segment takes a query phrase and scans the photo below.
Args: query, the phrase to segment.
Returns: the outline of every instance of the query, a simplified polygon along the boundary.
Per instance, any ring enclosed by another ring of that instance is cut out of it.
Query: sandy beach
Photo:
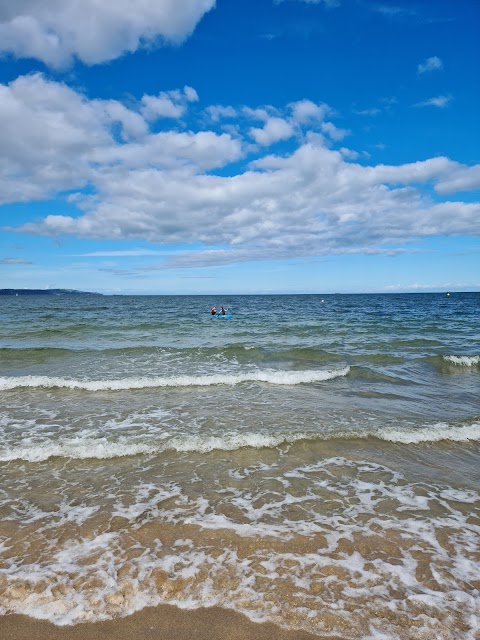
[[[130,640],[134,638],[141,640],[190,640],[194,638],[198,640],[206,639],[211,640],[317,640],[321,637],[300,631],[286,631],[270,623],[257,624],[240,614],[217,607],[194,610],[183,610],[167,605],[149,608],[127,617],[104,622],[81,624],[73,626],[56,626],[48,622],[17,615],[4,616],[0,618],[0,637],[4,640],[23,640],[32,636],[39,640],[92,640],[101,639]],[[342,640],[339,636],[335,637],[329,636],[329,640]]]

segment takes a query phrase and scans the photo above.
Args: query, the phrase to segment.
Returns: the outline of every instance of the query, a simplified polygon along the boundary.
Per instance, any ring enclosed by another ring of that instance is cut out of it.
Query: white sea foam
[[[480,423],[476,422],[468,425],[452,426],[445,423],[437,423],[431,426],[406,429],[385,429],[371,434],[383,440],[393,442],[405,444],[413,444],[431,442],[431,443],[443,441],[459,442],[480,441]]]
[[[292,443],[309,437],[306,433],[288,434],[283,433],[270,436],[249,432],[245,433],[226,434],[222,436],[177,436],[168,440],[154,441],[148,443],[130,442],[126,439],[119,442],[109,442],[104,438],[77,438],[61,442],[39,444],[33,445],[29,443],[4,449],[0,454],[0,462],[7,462],[17,460],[24,460],[30,462],[41,462],[53,457],[62,457],[76,459],[106,459],[147,454],[155,454],[164,451],[193,452],[206,453],[216,450],[232,451],[242,448],[273,448],[284,443]]]
[[[388,442],[406,444],[432,443],[444,441],[459,442],[480,441],[480,422],[464,425],[452,425],[441,423],[416,428],[408,427],[360,430],[338,430],[327,432],[300,431],[296,432],[279,432],[271,434],[251,432],[232,432],[219,435],[170,435],[166,433],[153,437],[146,435],[143,442],[136,436],[124,436],[115,441],[110,441],[105,437],[98,438],[92,437],[90,430],[87,435],[53,442],[48,440],[35,443],[28,439],[16,445],[6,446],[0,452],[0,462],[20,461],[39,462],[55,457],[75,459],[106,459],[142,455],[152,455],[167,451],[202,453],[208,453],[214,451],[232,451],[244,448],[260,449],[265,448],[274,448],[284,444],[291,444],[303,440],[325,440],[375,437]]]
[[[151,445],[145,444],[110,442],[103,438],[93,439],[79,437],[61,442],[53,443],[46,442],[33,445],[26,444],[4,449],[0,454],[0,461],[5,462],[17,460],[24,460],[30,462],[39,462],[54,457],[60,457],[76,459],[106,459],[143,454],[155,453],[155,448]]]
[[[22,613],[63,625],[128,615],[147,606],[170,603],[186,609],[218,605],[241,611],[253,620],[300,627],[322,637],[331,635],[396,640],[405,637],[405,621],[415,620],[414,634],[407,637],[452,639],[473,640],[476,636],[479,593],[471,584],[478,576],[479,527],[472,515],[479,512],[480,495],[474,491],[413,482],[382,464],[354,461],[338,456],[282,469],[261,465],[253,483],[221,483],[219,490],[203,491],[201,477],[183,484],[163,483],[164,477],[128,488],[104,508],[108,515],[123,519],[122,527],[114,531],[91,531],[86,535],[62,527],[53,545],[48,531],[49,550],[40,555],[13,556],[2,573],[0,613]],[[272,472],[278,478],[299,480],[289,491],[271,491]],[[460,502],[470,505],[466,512]]]
[[[62,388],[74,390],[101,391],[109,391],[165,387],[178,387],[224,385],[235,385],[247,382],[263,382],[275,385],[294,385],[324,381],[348,375],[351,367],[347,366],[340,369],[326,370],[293,371],[261,370],[235,374],[220,374],[191,376],[185,375],[162,377],[139,377],[109,380],[81,380],[42,376],[0,377],[0,391],[11,390],[24,387],[35,388]]]
[[[472,367],[476,366],[480,364],[480,356],[476,355],[477,356],[462,356],[450,355],[446,355],[442,358],[447,362],[449,362],[459,366]]]

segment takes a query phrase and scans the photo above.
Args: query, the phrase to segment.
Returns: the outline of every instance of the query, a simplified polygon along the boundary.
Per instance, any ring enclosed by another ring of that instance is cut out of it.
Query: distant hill
[[[65,289],[0,289],[0,295],[44,295],[87,295],[87,294],[91,295],[92,292],[87,292],[75,290]]]

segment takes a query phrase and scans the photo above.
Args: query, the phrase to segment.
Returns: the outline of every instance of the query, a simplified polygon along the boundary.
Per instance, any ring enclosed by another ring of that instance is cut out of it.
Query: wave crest
[[[191,376],[185,375],[162,377],[139,377],[114,380],[80,380],[43,376],[0,377],[0,391],[11,390],[18,388],[62,388],[74,390],[99,391],[110,391],[164,387],[176,387],[226,385],[234,385],[246,382],[263,382],[275,385],[293,385],[318,382],[345,376],[350,372],[350,366],[335,370],[286,371],[266,370],[235,374],[220,374]]]
[[[477,356],[462,356],[450,355],[446,355],[442,358],[447,362],[452,363],[459,366],[473,367],[480,364],[480,356],[476,355]]]
[[[24,461],[29,462],[41,462],[54,457],[77,459],[108,459],[140,455],[153,455],[169,451],[184,453],[208,453],[214,451],[233,451],[244,448],[274,448],[285,444],[290,445],[300,441],[342,440],[375,438],[393,443],[408,444],[436,443],[443,441],[458,442],[480,441],[480,421],[464,425],[451,425],[443,423],[414,428],[389,428],[369,430],[337,430],[321,433],[306,432],[266,434],[251,432],[201,436],[195,435],[175,436],[169,439],[155,440],[148,442],[130,441],[126,438],[115,442],[109,442],[107,438],[78,437],[60,442],[49,442],[34,444],[27,442],[4,450],[0,455],[0,462]]]
[[[41,462],[53,457],[60,457],[76,459],[107,459],[140,455],[156,454],[167,451],[207,453],[216,450],[232,451],[243,448],[273,448],[286,443],[292,443],[309,437],[306,433],[268,435],[252,433],[228,434],[222,436],[209,436],[205,437],[197,436],[175,437],[167,441],[147,443],[117,442],[109,442],[104,438],[78,438],[60,443],[51,443],[13,447],[0,454],[0,462],[8,462],[22,460],[29,462]]]

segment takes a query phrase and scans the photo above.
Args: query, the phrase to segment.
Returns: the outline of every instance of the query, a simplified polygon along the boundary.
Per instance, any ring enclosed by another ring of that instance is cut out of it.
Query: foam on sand
[[[54,514],[56,528],[42,529],[43,517],[33,539],[47,552],[25,554],[23,545],[7,534],[3,550],[11,554],[0,578],[0,614],[19,613],[65,625],[116,618],[153,605],[170,604],[186,609],[218,605],[240,611],[254,620],[301,628],[323,637],[374,638],[454,638],[472,640],[477,637],[479,593],[473,586],[478,576],[480,494],[475,490],[413,481],[381,464],[335,456],[313,461],[299,461],[281,470],[275,462],[248,468],[255,476],[253,483],[241,482],[231,476],[216,489],[205,491],[202,476],[187,484],[138,481],[125,492],[122,486],[102,511],[89,514],[93,520],[103,514],[114,526],[102,531],[96,525],[79,531]],[[77,504],[81,523],[89,516],[83,504]],[[16,517],[22,514],[23,495],[14,504]],[[272,478],[283,486],[282,492],[272,491]],[[61,497],[60,513],[72,502]],[[55,504],[47,506],[56,515]]]

